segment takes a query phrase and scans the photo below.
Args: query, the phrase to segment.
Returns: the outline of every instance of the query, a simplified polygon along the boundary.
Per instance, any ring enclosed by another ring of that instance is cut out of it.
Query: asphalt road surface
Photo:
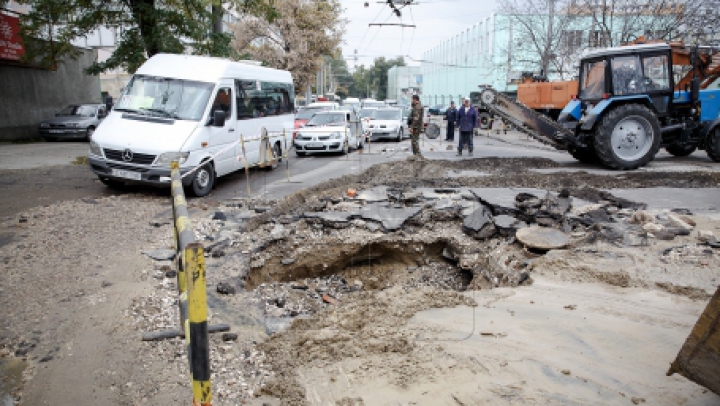
[[[0,206],[0,217],[7,217],[29,208],[67,200],[133,193],[147,194],[159,196],[169,195],[169,189],[133,185],[118,189],[111,189],[102,184],[85,164],[73,164],[77,159],[87,156],[88,142],[78,141],[74,142],[44,142],[29,144],[0,144],[0,192],[3,200]],[[401,142],[376,142],[366,147],[363,152],[353,151],[347,155],[312,155],[300,158],[295,156],[294,151],[289,151],[289,159],[283,161],[276,170],[251,169],[247,174],[242,170],[218,179],[216,188],[206,199],[212,201],[240,197],[248,197],[248,189],[252,197],[281,198],[297,190],[309,187],[329,179],[353,173],[359,173],[378,163],[407,159],[411,155],[409,139]],[[455,143],[426,139],[421,140],[422,153],[430,159],[449,160],[489,157],[542,157],[551,159],[563,165],[562,171],[583,171],[614,176],[619,173],[597,166],[579,164],[567,152],[553,150],[518,133],[509,132],[508,134],[495,133],[474,137],[474,156],[456,156],[457,136]],[[704,151],[697,151],[688,157],[678,158],[661,151],[653,162],[640,171],[693,170],[720,171],[720,165],[709,160]]]

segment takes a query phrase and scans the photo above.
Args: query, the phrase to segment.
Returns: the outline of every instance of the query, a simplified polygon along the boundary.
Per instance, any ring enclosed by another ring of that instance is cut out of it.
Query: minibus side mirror
[[[225,112],[222,110],[214,110],[212,118],[210,124],[216,127],[224,127],[225,122],[226,118]]]

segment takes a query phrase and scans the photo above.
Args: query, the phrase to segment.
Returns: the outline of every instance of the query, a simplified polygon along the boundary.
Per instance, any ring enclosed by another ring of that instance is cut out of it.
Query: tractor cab
[[[581,60],[578,99],[588,106],[594,106],[603,101],[613,99],[615,101],[642,98],[646,100],[658,114],[662,115],[668,113],[673,97],[674,79],[672,73],[672,50],[669,44],[644,44],[604,49],[590,54]]]
[[[572,155],[582,162],[600,161],[608,167],[619,169],[632,169],[643,166],[653,159],[658,150],[663,147],[670,153],[677,156],[689,155],[697,149],[705,149],[713,160],[720,159],[720,140],[715,139],[715,130],[720,128],[720,91],[709,87],[720,75],[720,53],[716,47],[686,46],[681,43],[658,42],[634,44],[598,50],[588,54],[581,60],[578,93],[565,107],[558,118],[559,125],[575,134],[575,143],[568,148]]]

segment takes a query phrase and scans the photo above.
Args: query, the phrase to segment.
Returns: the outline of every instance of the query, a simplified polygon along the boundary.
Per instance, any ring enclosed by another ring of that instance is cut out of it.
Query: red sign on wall
[[[20,35],[20,22],[19,18],[3,14],[0,14],[0,59],[16,61],[19,61],[25,52]]]

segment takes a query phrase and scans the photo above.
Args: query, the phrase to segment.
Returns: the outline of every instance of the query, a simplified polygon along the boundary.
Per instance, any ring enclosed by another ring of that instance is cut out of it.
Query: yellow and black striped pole
[[[174,226],[178,269],[177,276],[181,325],[184,331],[187,345],[189,365],[192,377],[193,397],[193,405],[200,406],[211,406],[212,394],[210,379],[210,364],[209,349],[204,251],[202,244],[196,242],[189,218],[187,203],[182,185],[181,176],[178,162],[171,162],[171,189],[173,204]]]
[[[210,379],[210,360],[207,315],[207,305],[204,251],[202,244],[198,243],[190,243],[182,253],[187,267],[186,274],[188,291],[188,318],[185,325],[185,332],[191,370],[194,406],[210,406],[212,398],[212,393]]]

